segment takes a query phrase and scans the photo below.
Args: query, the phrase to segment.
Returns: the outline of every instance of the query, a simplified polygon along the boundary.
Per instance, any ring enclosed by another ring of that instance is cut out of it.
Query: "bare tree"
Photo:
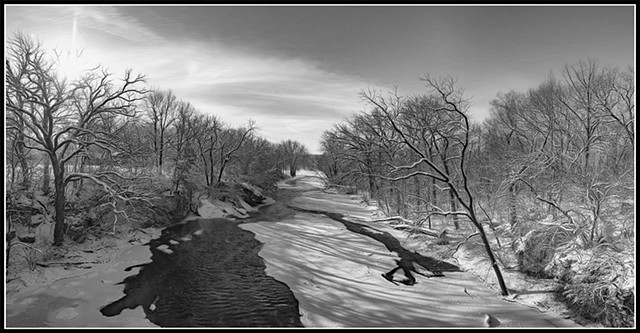
[[[150,135],[152,139],[154,152],[156,157],[155,165],[157,168],[158,175],[162,175],[163,164],[165,151],[170,141],[169,130],[172,124],[176,119],[176,115],[179,103],[171,90],[165,91],[156,90],[147,95],[145,99],[146,115],[151,126]]]
[[[247,127],[236,129],[228,129],[222,132],[218,150],[219,158],[219,165],[220,165],[217,179],[217,183],[220,183],[226,167],[232,159],[236,157],[239,150],[242,147],[246,140],[252,136],[255,130],[255,121],[249,121]]]
[[[635,122],[635,92],[634,69],[631,66],[622,72],[615,68],[607,68],[600,74],[599,83],[599,89],[594,89],[594,94],[596,101],[596,106],[604,111],[615,123],[621,127],[628,138],[631,145],[635,146],[635,130],[634,126]]]
[[[111,172],[93,174],[83,173],[67,173],[67,164],[75,158],[87,153],[91,147],[113,152],[116,147],[104,132],[92,129],[92,126],[101,121],[103,115],[112,114],[127,117],[135,115],[134,105],[144,93],[143,89],[138,87],[143,81],[143,76],[133,76],[130,70],[126,72],[121,84],[115,85],[112,81],[112,75],[105,70],[92,70],[75,82],[70,83],[57,77],[53,63],[47,59],[44,51],[41,46],[22,34],[17,34],[8,42],[7,73],[7,85],[17,98],[8,98],[6,102],[7,107],[24,125],[26,146],[45,153],[50,160],[54,178],[55,196],[55,212],[54,245],[59,245],[63,243],[65,214],[65,189],[69,183],[84,178],[89,178],[103,185],[113,193],[108,184],[112,176],[119,176]],[[10,129],[19,130],[15,126]]]
[[[455,166],[452,164],[448,172],[435,160],[431,154],[418,146],[407,135],[406,130],[402,125],[402,100],[397,96],[388,100],[374,93],[362,94],[363,98],[386,116],[390,125],[399,136],[401,141],[412,153],[415,158],[412,163],[394,166],[385,178],[395,181],[415,177],[426,177],[435,179],[447,185],[451,191],[462,209],[455,211],[442,211],[434,213],[447,216],[452,215],[465,216],[474,225],[482,239],[485,249],[495,273],[503,295],[508,295],[508,291],[483,226],[476,213],[476,203],[469,187],[469,181],[467,175],[467,156],[469,145],[470,124],[466,112],[468,105],[461,93],[456,87],[454,79],[450,77],[438,80],[427,75],[424,80],[438,98],[440,104],[435,109],[450,126],[450,130],[446,132],[450,145],[458,146]],[[425,170],[415,170],[417,165],[425,165]]]
[[[174,170],[173,177],[175,185],[175,191],[177,191],[183,178],[185,173],[189,170],[194,161],[192,160],[196,152],[190,148],[193,146],[193,141],[199,139],[194,136],[194,129],[193,122],[196,111],[190,103],[180,101],[177,109],[176,118],[173,126],[175,138],[172,142],[172,146],[175,152],[173,158]]]
[[[304,145],[297,141],[291,140],[290,139],[282,142],[280,144],[283,150],[284,156],[288,166],[291,178],[296,176],[296,172],[299,167],[300,162],[308,158],[309,153],[307,149]]]
[[[633,146],[629,141],[633,136],[627,125],[633,121],[634,104],[631,97],[635,93],[628,77],[621,77],[617,69],[600,70],[596,60],[588,60],[564,69],[565,86],[551,78],[526,94],[512,92],[498,96],[492,103],[492,116],[486,123],[486,137],[495,145],[485,153],[504,169],[495,177],[499,183],[501,179],[513,195],[518,188],[528,189],[539,204],[538,213],[544,209],[553,216],[554,223],[573,232],[571,240],[578,239],[586,247],[593,246],[601,230],[610,226],[603,208],[615,196],[625,192],[621,185],[631,172],[629,156]],[[515,201],[510,201],[510,211],[514,212],[511,222],[515,223]]]
[[[594,149],[601,141],[601,130],[604,119],[604,114],[598,104],[596,91],[600,89],[599,63],[595,60],[591,60],[585,61],[581,60],[574,66],[565,66],[563,72],[567,87],[566,92],[560,100],[577,120],[578,125],[577,129],[579,134],[581,147],[580,146],[581,158],[583,162],[583,172],[587,171],[591,165],[591,157]]]
[[[196,150],[201,162],[204,173],[207,186],[213,185],[215,168],[218,162],[217,156],[217,152],[219,145],[219,141],[223,126],[219,118],[214,115],[206,115],[199,114],[194,117],[191,123],[192,131],[193,134],[196,139],[195,142]]]

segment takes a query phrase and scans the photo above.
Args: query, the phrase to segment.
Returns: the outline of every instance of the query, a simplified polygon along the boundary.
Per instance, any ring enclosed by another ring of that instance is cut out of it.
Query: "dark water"
[[[254,238],[254,234],[238,227],[238,222],[224,219],[199,219],[172,226],[164,229],[160,238],[151,241],[152,262],[142,266],[138,274],[128,277],[123,282],[126,296],[100,309],[104,316],[117,316],[123,309],[142,306],[149,320],[162,327],[183,327],[188,326],[211,327],[301,327],[298,303],[288,286],[265,273],[265,265],[258,255],[262,244]],[[163,247],[173,252],[169,254],[162,252]]]

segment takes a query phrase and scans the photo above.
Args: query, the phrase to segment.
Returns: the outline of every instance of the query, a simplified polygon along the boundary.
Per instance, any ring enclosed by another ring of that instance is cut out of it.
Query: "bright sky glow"
[[[302,142],[313,152],[319,152],[319,140],[323,131],[364,108],[357,93],[368,88],[387,90],[397,86],[401,95],[426,92],[420,78],[426,74],[455,76],[472,101],[471,113],[474,120],[480,121],[488,115],[489,103],[498,93],[513,90],[524,91],[541,83],[553,71],[558,77],[562,66],[590,57],[599,59],[603,65],[625,67],[635,63],[635,6],[475,6],[214,6],[79,6],[57,5],[45,6],[5,5],[5,41],[13,32],[20,31],[36,37],[47,47],[63,50],[83,50],[82,60],[63,62],[61,73],[67,76],[77,75],[78,70],[100,63],[115,73],[122,73],[128,68],[146,75],[151,86],[172,90],[179,98],[190,102],[202,112],[216,114],[231,125],[242,125],[249,119],[256,120],[262,136],[274,142],[290,138]]]

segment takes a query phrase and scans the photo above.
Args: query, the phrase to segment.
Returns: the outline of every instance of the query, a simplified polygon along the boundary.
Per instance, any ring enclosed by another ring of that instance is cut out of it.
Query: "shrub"
[[[625,258],[616,252],[607,250],[596,254],[587,262],[576,266],[562,278],[566,281],[562,295],[564,300],[575,313],[609,327],[634,327],[635,274],[633,272],[633,262],[625,262],[620,258]]]
[[[523,273],[536,277],[548,278],[550,277],[545,271],[545,267],[552,262],[557,248],[562,244],[564,244],[572,238],[561,226],[549,226],[544,229],[531,230],[521,241],[521,246],[516,251],[517,256],[520,269]]]

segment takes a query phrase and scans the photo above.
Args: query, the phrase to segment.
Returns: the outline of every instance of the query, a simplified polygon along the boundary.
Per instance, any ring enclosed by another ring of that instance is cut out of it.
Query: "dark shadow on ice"
[[[343,214],[302,208],[290,205],[290,208],[298,211],[316,214],[321,214],[341,223],[350,231],[367,236],[384,244],[389,251],[397,253],[401,260],[395,262],[399,266],[384,274],[383,277],[393,283],[393,275],[397,270],[402,269],[407,279],[398,281],[405,284],[410,285],[415,284],[415,278],[411,275],[411,271],[428,277],[437,276],[444,276],[443,272],[459,272],[460,268],[453,264],[439,260],[405,249],[397,239],[387,232],[381,231],[362,224],[346,220]],[[434,274],[432,275],[425,275],[416,271],[414,264],[421,266]]]

